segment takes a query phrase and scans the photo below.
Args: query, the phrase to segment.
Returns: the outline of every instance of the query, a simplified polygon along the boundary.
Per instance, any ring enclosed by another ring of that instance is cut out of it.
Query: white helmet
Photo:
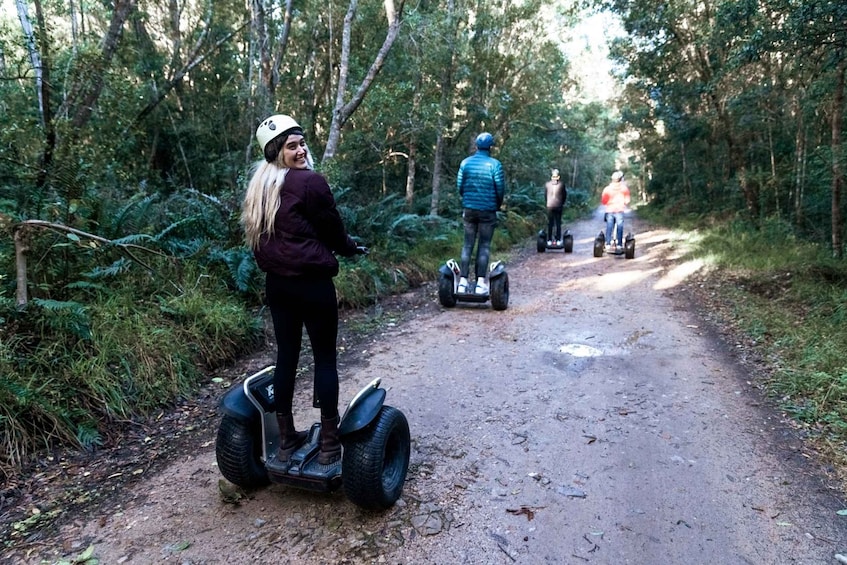
[[[615,171],[612,175],[612,180],[615,181],[619,181],[623,179],[623,172],[619,171]]]
[[[295,129],[301,136],[303,132],[299,124],[292,118],[286,115],[277,114],[269,117],[262,121],[256,132],[256,138],[264,152],[265,147],[270,141],[283,134],[295,133]]]

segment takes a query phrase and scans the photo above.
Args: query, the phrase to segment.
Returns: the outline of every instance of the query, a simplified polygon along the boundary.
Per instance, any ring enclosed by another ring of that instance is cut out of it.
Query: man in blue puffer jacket
[[[476,139],[477,152],[463,160],[458,171],[457,182],[458,191],[462,198],[464,230],[464,243],[461,256],[459,293],[466,293],[470,291],[468,279],[471,255],[477,235],[479,236],[475,267],[476,281],[475,294],[488,294],[487,274],[489,263],[490,247],[496,222],[496,213],[502,204],[505,193],[505,178],[501,162],[490,156],[490,150],[494,143],[494,137],[489,133],[485,132],[478,135]]]

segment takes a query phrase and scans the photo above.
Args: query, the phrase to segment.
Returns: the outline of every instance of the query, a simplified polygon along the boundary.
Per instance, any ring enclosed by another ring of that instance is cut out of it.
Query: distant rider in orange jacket
[[[620,171],[615,171],[612,176],[612,182],[603,189],[601,197],[601,204],[605,206],[605,212],[606,229],[605,236],[607,249],[609,249],[614,245],[621,248],[623,244],[624,218],[624,213],[630,202],[630,191],[627,185],[623,179],[623,173]],[[614,242],[612,239],[613,230],[616,226]]]

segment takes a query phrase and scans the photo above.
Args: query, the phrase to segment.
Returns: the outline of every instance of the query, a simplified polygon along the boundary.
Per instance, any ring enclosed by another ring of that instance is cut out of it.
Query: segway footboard
[[[330,492],[338,489],[342,485],[341,460],[326,465],[320,464],[317,460],[317,456],[320,450],[320,424],[314,423],[310,429],[306,442],[290,457],[287,467],[278,470],[269,464],[267,469],[272,482],[317,492]]]

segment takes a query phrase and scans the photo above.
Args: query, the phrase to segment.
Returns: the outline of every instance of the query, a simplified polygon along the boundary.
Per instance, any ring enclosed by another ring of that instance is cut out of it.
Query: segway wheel
[[[624,247],[625,257],[627,259],[633,259],[635,252],[635,239],[630,234],[625,241]]]
[[[216,457],[219,469],[224,477],[234,484],[243,488],[252,489],[267,486],[270,481],[262,459],[262,434],[258,423],[252,426],[240,420],[228,415],[224,415],[218,430],[216,442]]]
[[[540,253],[544,253],[546,250],[546,236],[542,234],[539,234],[537,238],[537,252]]]
[[[605,242],[605,236],[601,233],[594,239],[593,256],[596,257],[602,257],[604,252]]]
[[[569,234],[564,237],[563,241],[564,251],[566,253],[573,253],[573,245],[574,243],[572,235]]]
[[[410,457],[410,433],[407,420],[402,411],[384,404],[375,418],[368,426],[352,435],[349,439],[345,438],[342,461],[342,487],[348,499],[359,507],[368,510],[384,510],[391,507],[400,497],[406,478]]]
[[[500,311],[504,310],[508,307],[509,295],[509,286],[508,273],[505,273],[501,276],[499,276],[491,280],[489,290],[491,302],[493,309]]]
[[[454,307],[457,301],[455,296],[453,293],[453,280],[448,275],[442,275],[439,280],[438,295],[440,304],[445,307],[450,308]]]

